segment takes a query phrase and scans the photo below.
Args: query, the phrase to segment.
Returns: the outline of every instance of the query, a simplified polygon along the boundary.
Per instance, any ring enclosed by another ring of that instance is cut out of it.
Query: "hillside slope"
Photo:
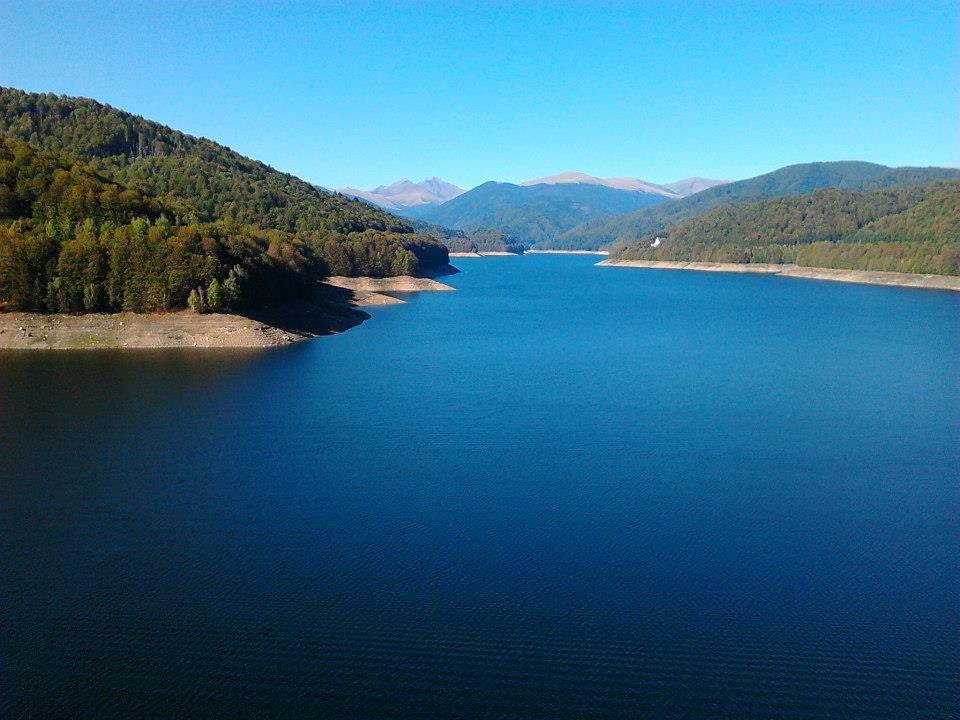
[[[670,190],[665,186],[649,183],[638,178],[626,177],[601,178],[577,171],[567,171],[556,175],[520,182],[520,186],[531,186],[541,184],[587,184],[600,185],[620,190],[637,191],[660,195],[670,199],[681,197],[679,193]]]
[[[664,187],[684,197],[691,195],[716,186],[730,183],[732,180],[721,180],[699,177],[691,177],[665,184]]]
[[[373,272],[361,260],[366,245],[376,241],[395,254],[413,253],[423,268],[446,263],[446,248],[428,237],[415,235],[411,224],[367,203],[324,190],[203,138],[197,138],[89,99],[23,92],[12,88],[0,88],[0,136],[20,140],[42,149],[56,151],[85,162],[100,175],[157,198],[178,211],[177,220],[192,222],[232,221],[265,230],[299,233],[300,239],[315,246],[334,271],[342,275]]]
[[[411,219],[412,224],[418,233],[427,235],[444,244],[450,253],[507,252],[515,254],[522,254],[525,249],[523,245],[501,230],[491,229],[483,229],[467,231],[453,229],[431,224],[423,220]]]
[[[793,263],[804,266],[955,275],[960,271],[960,181],[901,187],[885,187],[859,192],[828,189],[756,203],[724,205],[651,234],[614,252],[611,257],[622,260],[663,260],[688,262]]]
[[[394,212],[402,213],[410,208],[425,205],[436,205],[447,201],[463,193],[463,189],[436,177],[431,177],[417,183],[404,179],[388,185],[382,185],[367,191],[347,187],[340,190],[343,195],[361,198],[378,206]]]
[[[176,224],[169,219],[178,211],[163,202],[103,177],[90,168],[59,153],[40,151],[18,140],[0,140],[0,309],[54,312],[137,311],[168,311],[186,307],[192,294],[198,309],[246,308],[307,293],[327,268],[314,248],[291,233],[245,226],[232,222]]]
[[[665,201],[664,195],[634,191],[620,190],[596,184],[574,183],[540,184],[525,186],[490,181],[483,184],[441,205],[413,209],[412,215],[432,223],[466,231],[493,228],[502,231],[527,247],[549,247],[559,234],[586,220],[614,216]]]
[[[859,191],[877,187],[895,187],[941,180],[960,178],[960,170],[949,168],[895,168],[864,162],[845,161],[793,165],[756,177],[709,188],[688,197],[613,218],[586,222],[562,234],[554,241],[557,247],[569,249],[596,249],[609,246],[614,251],[619,247],[641,240],[644,236],[716,207],[730,203],[753,203],[777,197],[803,194],[824,188]]]

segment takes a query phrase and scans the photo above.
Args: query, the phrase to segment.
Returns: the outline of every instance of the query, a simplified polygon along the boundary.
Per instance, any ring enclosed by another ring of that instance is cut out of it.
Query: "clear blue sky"
[[[321,185],[367,187],[405,177],[440,176],[467,188],[489,179],[517,181],[573,169],[605,176],[630,175],[661,183],[692,175],[743,178],[795,162],[860,158],[892,165],[960,165],[960,3],[559,3],[490,4],[447,2],[264,4],[78,1],[52,4],[0,0],[0,85],[91,97],[228,146]]]

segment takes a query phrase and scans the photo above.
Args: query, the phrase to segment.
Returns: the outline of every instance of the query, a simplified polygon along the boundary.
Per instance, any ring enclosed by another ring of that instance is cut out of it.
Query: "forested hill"
[[[179,219],[184,207],[169,204],[100,176],[96,171],[59,153],[41,151],[17,140],[0,140],[0,310],[29,310],[69,312],[126,310],[137,311],[166,311],[191,306],[198,310],[241,309],[308,293],[329,269],[318,247],[302,240],[298,234],[223,221],[212,223],[186,223]],[[415,264],[414,254],[395,245],[386,232],[368,231],[345,242],[356,243],[356,250]],[[364,256],[365,263],[376,259]]]
[[[960,181],[904,187],[886,187],[859,192],[828,189],[756,203],[725,205],[682,221],[667,230],[660,230],[614,252],[613,259],[727,262],[795,263],[803,266],[960,275]]]
[[[441,242],[448,248],[449,252],[508,252],[514,254],[523,254],[525,247],[511,236],[501,230],[488,228],[469,231],[458,230],[428,223],[422,220],[411,219],[411,223],[418,232],[429,236]]]
[[[396,253],[409,249],[423,266],[446,263],[446,249],[439,243],[424,236],[415,237],[412,225],[372,205],[322,189],[235,152],[212,141],[188,135],[89,99],[23,92],[12,88],[0,88],[0,135],[85,162],[99,175],[151,196],[180,211],[179,221],[190,222],[231,221],[260,229],[297,233],[300,239],[316,247],[333,272],[348,274],[377,274],[384,269],[364,266],[364,252],[354,253],[353,249],[365,245],[364,237],[373,233]],[[393,257],[380,265],[390,266]]]
[[[518,185],[490,181],[437,206],[424,206],[410,209],[408,215],[433,223],[468,232],[482,229],[495,228],[527,247],[552,247],[556,236],[590,218],[606,218],[665,201],[663,194],[616,189],[600,185],[586,183]]]
[[[824,188],[858,191],[884,187],[897,187],[960,178],[960,170],[951,168],[895,168],[864,162],[845,161],[801,164],[785,167],[764,175],[711,188],[684,198],[609,219],[583,223],[561,235],[556,241],[556,247],[574,249],[596,249],[609,246],[614,253],[618,247],[640,241],[645,236],[711,209],[729,203],[753,203],[778,197],[805,194]]]

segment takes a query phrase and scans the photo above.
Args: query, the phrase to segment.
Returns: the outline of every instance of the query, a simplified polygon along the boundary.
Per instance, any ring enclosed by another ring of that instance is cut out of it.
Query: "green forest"
[[[597,185],[581,183],[538,184],[529,186],[495,182],[487,182],[439,205],[427,205],[411,209],[410,214],[428,222],[470,233],[491,228],[499,230],[526,247],[549,248],[556,247],[556,239],[564,232],[590,219],[607,218],[665,202],[664,196],[649,193],[628,191]]]
[[[430,236],[443,244],[449,251],[458,253],[491,251],[506,252],[517,254],[523,254],[525,246],[503,230],[490,228],[467,231],[455,229],[429,223],[413,217],[410,221],[416,232]]]
[[[855,161],[808,163],[788,166],[762,175],[710,188],[684,198],[670,201],[625,215],[585,222],[561,235],[556,241],[555,246],[568,249],[595,249],[606,247],[615,253],[625,246],[641,242],[649,234],[660,232],[683,221],[715,208],[733,203],[755,203],[780,197],[809,194],[819,189],[832,188],[850,191],[864,191],[877,188],[917,185],[942,180],[960,179],[960,170],[952,168],[926,167],[909,167],[893,168],[877,164]]]
[[[176,237],[183,240],[180,252],[193,257],[189,279],[192,288],[209,295],[209,284],[230,282],[229,305],[265,302],[313,286],[317,278],[327,274],[384,276],[425,272],[448,263],[448,249],[434,237],[418,232],[407,222],[369,204],[324,190],[205,139],[196,138],[91,100],[0,88],[0,136],[4,137],[0,256],[4,265],[0,299],[6,306],[50,311],[104,309],[169,310],[186,305],[180,282],[155,269],[136,271],[150,277],[151,291],[119,292],[116,279],[123,252],[109,252],[117,237],[132,233],[130,243],[147,243],[129,257],[145,261],[144,252],[163,254]],[[77,278],[58,271],[64,247],[69,258],[81,233],[86,247],[95,241],[107,260],[90,261],[88,303],[72,284]],[[106,261],[113,276],[112,284],[92,279]],[[233,285],[245,288],[234,300]],[[134,205],[116,205],[115,196]]]
[[[138,312],[175,310],[189,305],[199,310],[241,309],[308,293],[323,275],[364,273],[379,276],[417,273],[422,265],[446,262],[447,250],[426,235],[369,230],[347,234],[297,233],[242,224],[234,220],[187,222],[191,210],[176,199],[161,200],[103,177],[91,167],[56,153],[40,151],[22,142],[7,139],[0,144],[0,308],[60,312],[129,310]]]
[[[647,235],[638,242],[623,247],[613,254],[615,259],[758,263],[794,263],[802,266],[955,275],[960,273],[960,182],[937,182],[924,185],[901,187],[887,186],[859,193],[827,188],[804,195],[777,198],[763,202],[722,206],[680,222],[670,228]]]

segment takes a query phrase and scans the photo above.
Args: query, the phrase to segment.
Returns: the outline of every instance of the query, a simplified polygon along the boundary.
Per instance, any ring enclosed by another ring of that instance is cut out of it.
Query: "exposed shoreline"
[[[475,257],[473,258],[492,256],[518,256],[521,254],[504,251],[478,251],[476,252],[450,252],[448,257],[455,258],[466,258]]]
[[[446,292],[456,289],[432,279],[406,276],[382,278],[336,276],[328,279],[313,299],[264,308],[244,315],[221,313],[198,314],[187,310],[169,313],[141,314],[128,312],[70,315],[27,312],[0,312],[0,350],[44,350],[150,348],[260,348],[281,346],[311,338],[341,332],[357,325],[371,316],[358,308],[404,303],[402,299],[383,293]],[[960,276],[934,275],[805,267],[795,265],[654,261],[628,261],[605,259],[595,266],[779,275],[796,278],[899,287],[960,291]],[[593,251],[527,251],[536,254],[606,254]],[[470,257],[474,254],[461,254],[454,257]],[[510,253],[488,253],[495,255],[514,255]]]
[[[450,291],[454,288],[429,279],[404,276],[396,278],[331,278],[321,286],[315,298],[263,308],[244,315],[225,313],[198,314],[188,310],[167,313],[145,314],[128,312],[69,315],[28,312],[0,312],[0,350],[64,350],[193,348],[261,348],[281,346],[315,337],[343,332],[369,319],[370,315],[357,308],[404,303],[400,299],[381,292]]]
[[[296,327],[275,320],[268,322],[253,317],[224,313],[199,314],[187,310],[160,314],[141,314],[129,312],[72,315],[17,312],[0,314],[0,350],[78,350],[186,348],[260,348],[280,346],[317,336],[343,331],[361,322],[369,316],[359,311],[356,316],[328,314],[322,317],[313,313],[312,326],[300,324]],[[286,306],[279,311],[285,313],[290,311]]]
[[[531,249],[525,251],[525,254],[554,254],[577,255],[594,255],[607,256],[609,255],[608,251],[598,250],[563,250],[541,249]]]
[[[325,284],[334,287],[349,291],[352,295],[351,304],[355,306],[371,306],[402,303],[403,300],[381,293],[440,292],[452,291],[456,289],[431,278],[407,276],[398,276],[382,278],[334,276],[326,279]]]
[[[600,250],[563,250],[541,249],[528,249],[521,253],[514,253],[502,251],[455,252],[449,252],[450,258],[474,258],[492,256],[513,256],[517,257],[528,254],[550,254],[573,255],[593,255],[606,256],[610,253]]]
[[[960,291],[960,276],[936,275],[808,267],[788,264],[732,263],[653,261],[630,261],[609,259],[596,263],[597,266],[713,272],[771,274],[798,278],[862,284],[941,290]]]

